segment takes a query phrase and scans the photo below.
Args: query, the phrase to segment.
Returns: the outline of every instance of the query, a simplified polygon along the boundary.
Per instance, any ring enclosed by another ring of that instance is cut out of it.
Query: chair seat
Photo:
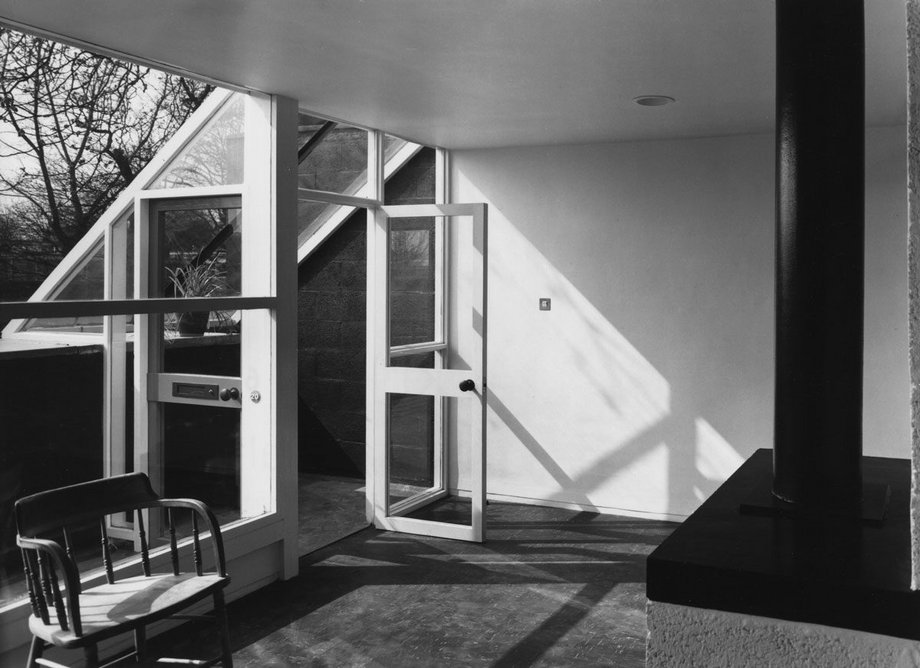
[[[126,578],[113,584],[105,584],[83,591],[80,595],[80,606],[83,631],[83,636],[76,636],[71,628],[67,630],[61,629],[52,610],[48,626],[34,615],[29,618],[29,627],[33,634],[54,645],[65,647],[81,646],[97,642],[104,637],[122,632],[136,625],[142,625],[159,618],[166,617],[197,599],[203,598],[215,589],[224,587],[230,579],[214,574],[198,576],[192,572],[178,575],[167,574]]]

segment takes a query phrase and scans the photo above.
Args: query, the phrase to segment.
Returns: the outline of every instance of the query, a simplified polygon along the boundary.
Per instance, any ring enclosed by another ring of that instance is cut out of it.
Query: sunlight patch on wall
[[[670,413],[671,390],[667,379],[540,253],[494,205],[489,208],[489,223],[489,492],[612,508],[655,508],[657,512],[667,512],[669,493],[669,446],[659,429]],[[486,199],[467,182],[461,186],[465,202]],[[552,310],[539,310],[540,298],[551,298]]]
[[[699,485],[694,486],[694,493],[698,500],[702,501],[706,498],[743,463],[744,459],[722,436],[709,422],[699,416],[695,421],[696,435],[695,462],[697,471],[705,480]]]
[[[698,472],[708,479],[722,481],[731,475],[742,464],[744,460],[730,444],[704,418],[698,417],[696,421],[696,464]]]

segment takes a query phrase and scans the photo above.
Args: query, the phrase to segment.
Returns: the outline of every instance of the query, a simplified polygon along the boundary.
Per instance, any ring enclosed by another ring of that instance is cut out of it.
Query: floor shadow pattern
[[[235,664],[239,668],[277,666],[380,666],[384,667],[519,666],[643,666],[645,650],[645,557],[678,525],[671,523],[549,508],[508,504],[489,504],[487,512],[489,532],[486,544],[475,544],[398,534],[367,529],[302,558],[300,577],[276,583],[229,605]],[[160,637],[156,649],[172,656],[207,654],[213,644],[209,627],[195,622]]]

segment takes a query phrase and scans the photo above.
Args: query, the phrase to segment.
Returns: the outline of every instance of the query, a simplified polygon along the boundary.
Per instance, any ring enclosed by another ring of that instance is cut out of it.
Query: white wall
[[[772,136],[740,136],[673,141],[464,151],[452,153],[452,201],[487,201],[489,208],[489,493],[494,495],[580,505],[615,512],[687,515],[757,448],[772,447],[773,389],[773,283],[774,185]],[[909,451],[906,286],[906,172],[903,128],[872,129],[867,136],[867,281],[864,449],[865,453],[907,458]],[[552,311],[538,311],[538,298],[551,297]]]

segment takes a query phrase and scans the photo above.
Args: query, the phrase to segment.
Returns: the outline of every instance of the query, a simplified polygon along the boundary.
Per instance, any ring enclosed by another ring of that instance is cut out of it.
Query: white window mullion
[[[435,151],[435,204],[450,204],[450,180],[449,176],[450,160],[450,155],[448,149],[438,148]]]
[[[156,405],[149,401],[147,376],[149,371],[155,373],[161,369],[157,332],[157,328],[162,328],[162,318],[159,314],[135,313],[134,333],[133,378],[134,416],[134,471],[146,473],[156,491],[163,493],[164,474],[162,463],[162,429],[160,429]],[[155,283],[152,273],[152,259],[158,257],[158,236],[152,233],[148,200],[138,196],[134,203],[134,300],[140,300],[152,298],[150,286]],[[161,513],[147,510],[143,512],[148,535],[151,540],[161,535]],[[135,536],[135,552],[140,550],[139,536]]]
[[[435,369],[443,369],[449,366],[448,357],[450,353],[449,292],[449,219],[444,216],[436,216],[434,220],[435,250],[435,339],[444,343],[443,347],[435,353]],[[435,149],[435,204],[441,205],[449,203],[449,154],[446,149],[439,148]],[[447,398],[443,397],[436,406],[434,430],[443,444],[450,444],[450,435]],[[436,448],[435,472],[438,477],[437,483],[442,486],[446,486],[448,482],[448,463],[443,455],[447,447]]]
[[[127,394],[126,389],[126,337],[127,315],[108,315],[103,317],[103,397],[104,475],[108,477],[128,472],[125,439]],[[104,256],[104,295],[106,299],[127,299],[128,224],[125,218],[106,228]],[[133,539],[133,530],[129,524],[113,517],[110,520],[110,534],[115,537]]]
[[[273,365],[274,336],[272,311],[264,309],[243,312],[241,323],[242,336],[240,354],[242,400],[246,406],[241,415],[240,434],[240,511],[242,517],[250,517],[275,510],[273,471],[275,460],[274,448],[267,452],[266,445],[272,443],[271,418],[276,398],[272,389],[274,380]],[[244,151],[244,182],[246,187],[243,195],[241,261],[242,266],[241,295],[275,295],[273,264],[275,260],[272,227],[272,104],[270,99],[250,95],[245,100]],[[258,393],[259,401],[252,401],[253,393]]]
[[[384,321],[378,320],[376,291],[386,287],[378,284],[379,264],[386,262],[386,255],[379,252],[377,223],[378,209],[368,209],[366,219],[366,403],[365,463],[366,493],[365,507],[367,522],[374,522],[375,506],[384,498],[385,490],[376,490],[376,482],[380,476],[375,469],[386,464],[385,460],[377,457],[374,445],[382,432],[378,423],[385,418],[385,406],[379,405],[375,387],[378,373],[377,366],[380,356],[389,352],[380,345],[381,335],[377,333],[381,326],[385,326]],[[369,196],[382,202],[384,198],[384,133],[373,130],[368,132],[368,159],[367,168]]]
[[[363,197],[362,194],[367,190],[367,186],[353,195],[303,188],[298,188],[298,197],[300,200],[313,202],[325,202],[342,206],[359,207],[371,207],[376,206],[382,203],[379,199],[373,196]]]
[[[275,96],[272,100],[272,131],[269,149],[270,182],[267,197],[269,201],[272,246],[269,251],[273,293],[277,300],[272,319],[273,337],[270,355],[273,367],[274,403],[271,426],[275,454],[273,459],[275,487],[271,490],[277,504],[276,510],[284,520],[284,550],[281,576],[286,579],[298,575],[300,553],[298,546],[298,495],[299,489],[297,415],[297,311],[298,277],[297,236],[298,231],[297,176],[297,137],[298,117],[297,100]],[[251,401],[244,393],[243,401]]]
[[[373,202],[382,203],[384,198],[384,181],[385,177],[384,160],[384,133],[377,130],[368,131],[368,154],[367,177],[367,197]]]

